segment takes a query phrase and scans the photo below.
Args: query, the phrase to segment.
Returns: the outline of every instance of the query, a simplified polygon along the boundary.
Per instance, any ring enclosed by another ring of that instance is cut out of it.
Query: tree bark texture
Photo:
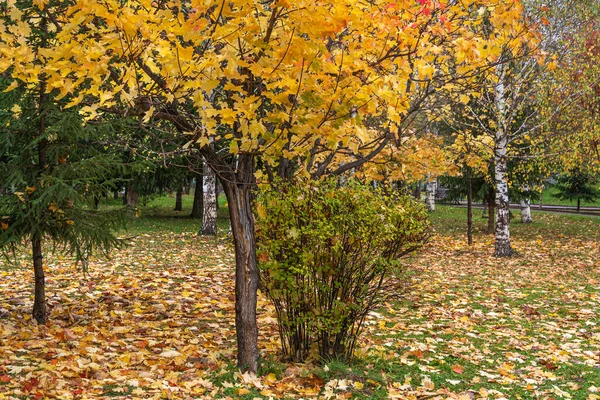
[[[201,232],[202,235],[217,235],[217,213],[216,204],[217,200],[216,195],[216,176],[214,171],[205,163],[203,170],[203,222]]]
[[[495,239],[495,251],[494,255],[497,257],[507,257],[513,255],[510,239],[509,203],[507,174],[508,166],[507,159],[508,139],[508,135],[506,119],[506,104],[504,80],[505,76],[504,65],[500,64],[497,68],[498,78],[498,82],[495,88],[495,102],[496,108],[497,126],[495,134],[494,153],[494,173],[496,192],[495,198],[496,214]]]
[[[46,315],[45,285],[45,279],[43,267],[42,238],[41,232],[31,232],[32,257],[34,273],[34,303],[32,311],[33,318],[40,324],[45,324],[47,320]],[[43,179],[42,175],[48,166],[47,157],[47,150],[48,142],[46,136],[47,120],[46,109],[46,105],[48,101],[48,95],[46,92],[46,82],[43,74],[40,75],[39,98],[39,141],[37,150],[38,156],[37,174],[39,179]],[[45,17],[42,17],[40,26],[42,31],[41,42],[41,47],[45,49],[47,41],[47,22]]]
[[[45,324],[47,320],[45,293],[45,278],[43,266],[42,241],[38,234],[34,234],[31,240],[32,248],[32,253],[34,272],[34,278],[35,282],[34,291],[34,302],[32,314],[35,320],[40,324]]]
[[[198,176],[196,179],[196,185],[194,191],[194,200],[190,217],[199,219],[202,218],[203,212],[203,183],[202,176]]]
[[[174,209],[174,211],[182,211],[183,190],[183,188],[178,188],[176,192],[176,201]]]
[[[531,212],[530,201],[529,199],[521,199],[520,201],[521,217],[521,222],[524,223],[532,223],[533,221]]]
[[[134,186],[131,184],[129,184],[126,191],[126,204],[131,207],[135,207],[138,205],[139,197],[138,193]]]
[[[435,209],[435,196],[437,184],[436,180],[430,180],[428,179],[426,187],[426,197],[425,201],[426,207],[428,211],[434,211]]]
[[[238,365],[241,370],[255,372],[258,368],[258,332],[256,308],[257,304],[257,293],[259,281],[259,272],[256,257],[255,232],[255,222],[252,209],[252,199],[253,175],[253,157],[244,155],[240,157],[240,161],[238,165],[238,174],[243,171],[246,176],[242,176],[239,183],[223,180],[222,183],[228,202],[236,256],[236,279],[235,286],[236,302],[235,306],[236,316],[236,325],[238,352]]]

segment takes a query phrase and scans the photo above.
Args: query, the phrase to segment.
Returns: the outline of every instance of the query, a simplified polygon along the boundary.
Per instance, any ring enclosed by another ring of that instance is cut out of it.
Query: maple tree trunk
[[[133,207],[137,206],[139,198],[139,196],[137,191],[131,184],[127,187],[126,194],[126,204]]]
[[[216,205],[217,201],[216,196],[216,174],[205,162],[204,166],[203,177],[203,222],[201,231],[201,235],[217,235],[217,210]]]
[[[176,201],[174,211],[182,211],[182,202],[183,192],[183,188],[179,188],[176,192]]]
[[[468,244],[471,245],[473,241],[472,236],[473,215],[472,214],[472,187],[471,172],[471,168],[467,166],[466,170],[467,190],[467,232]]]
[[[256,308],[257,304],[257,293],[259,281],[259,272],[256,257],[255,232],[255,222],[252,209],[252,196],[250,184],[243,183],[239,184],[222,181],[229,205],[229,209],[236,256],[236,275],[235,290],[236,302],[235,306],[236,316],[236,326],[238,353],[238,367],[244,371],[256,372],[258,368],[258,332]]]
[[[530,202],[529,199],[521,199],[520,201],[521,215],[521,222],[524,223],[532,223],[533,221],[532,217],[531,212]]]
[[[202,177],[200,176],[196,178],[196,185],[194,191],[194,200],[192,210],[190,217],[195,218],[202,218],[203,212],[203,186]]]
[[[421,195],[421,186],[420,182],[417,182],[415,188],[415,189],[413,192],[413,196],[419,201],[420,201]]]
[[[34,234],[31,239],[35,286],[34,287],[34,302],[32,314],[35,320],[40,324],[46,324],[46,318],[45,283],[45,279],[43,267],[42,241],[38,234]]]

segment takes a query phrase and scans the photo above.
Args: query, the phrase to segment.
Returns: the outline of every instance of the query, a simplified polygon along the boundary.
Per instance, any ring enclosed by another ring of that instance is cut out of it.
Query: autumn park
[[[0,399],[559,399],[600,400],[600,4],[595,0],[83,0],[1,0],[0,11]]]

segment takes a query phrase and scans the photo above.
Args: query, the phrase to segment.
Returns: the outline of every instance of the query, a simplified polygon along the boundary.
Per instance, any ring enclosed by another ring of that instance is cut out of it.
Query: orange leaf
[[[464,371],[464,367],[460,365],[456,364],[451,367],[451,369],[452,371],[458,374],[462,374]]]

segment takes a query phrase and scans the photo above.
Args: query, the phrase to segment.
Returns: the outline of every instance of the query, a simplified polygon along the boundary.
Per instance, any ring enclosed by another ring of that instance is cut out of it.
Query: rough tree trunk
[[[426,207],[428,211],[434,211],[435,209],[435,196],[437,183],[435,179],[434,180],[430,180],[428,179],[426,187],[426,197],[425,201]]]
[[[252,210],[253,157],[249,156],[240,156],[240,161],[238,165],[238,174],[244,172],[245,176],[241,176],[240,183],[222,180],[222,184],[229,204],[229,210],[234,241],[236,260],[236,282],[235,286],[236,302],[235,308],[236,314],[236,326],[238,353],[238,365],[241,370],[255,372],[258,368],[258,332],[256,308],[257,304],[257,293],[259,281],[259,272],[256,257],[255,234],[255,222]]]
[[[468,165],[466,168],[467,192],[467,232],[468,244],[471,246],[473,242],[472,233],[473,218],[472,213],[472,186],[471,173],[471,169]]]
[[[198,176],[196,179],[196,185],[194,191],[194,200],[192,209],[190,217],[199,219],[202,218],[203,212],[203,184],[202,177]]]
[[[530,203],[529,199],[521,199],[520,201],[521,217],[521,222],[524,223],[532,223],[533,221],[531,213],[531,210]]]
[[[494,256],[499,257],[505,257],[512,256],[513,252],[510,241],[509,199],[508,194],[508,186],[507,173],[508,165],[507,161],[508,135],[506,119],[506,103],[504,82],[505,76],[504,65],[500,64],[497,68],[499,79],[495,89],[495,98],[497,118],[497,126],[495,134],[494,153],[494,175],[496,191],[495,199],[496,203],[495,250]]]
[[[34,289],[34,302],[32,314],[35,320],[40,324],[46,324],[46,317],[45,284],[45,279],[43,267],[42,240],[38,235],[34,235],[31,240],[32,246],[32,252],[34,271],[35,286]]]
[[[136,207],[138,204],[139,196],[137,191],[132,184],[129,184],[126,191],[126,195],[125,200],[126,198],[126,204],[131,207]]]
[[[200,234],[203,235],[217,235],[217,212],[216,205],[217,201],[216,196],[216,174],[205,162],[203,170],[203,222]]]
[[[417,182],[415,186],[415,190],[413,191],[413,195],[417,201],[420,201],[421,199],[421,185],[420,181],[418,182]]]
[[[31,237],[33,267],[34,271],[34,303],[32,313],[34,319],[40,324],[46,324],[45,276],[43,268],[42,235],[38,232],[32,232]],[[37,150],[38,154],[38,179],[43,179],[42,175],[48,166],[47,157],[47,150],[48,142],[46,136],[47,121],[46,108],[46,104],[48,100],[48,95],[46,92],[46,82],[43,74],[40,75],[39,98],[39,112],[40,116],[39,129],[39,142]],[[42,36],[41,47],[46,47],[47,22],[45,17],[42,17],[41,24]]]
[[[174,211],[182,211],[182,204],[183,192],[183,188],[179,188],[176,192],[176,201],[174,209]]]

